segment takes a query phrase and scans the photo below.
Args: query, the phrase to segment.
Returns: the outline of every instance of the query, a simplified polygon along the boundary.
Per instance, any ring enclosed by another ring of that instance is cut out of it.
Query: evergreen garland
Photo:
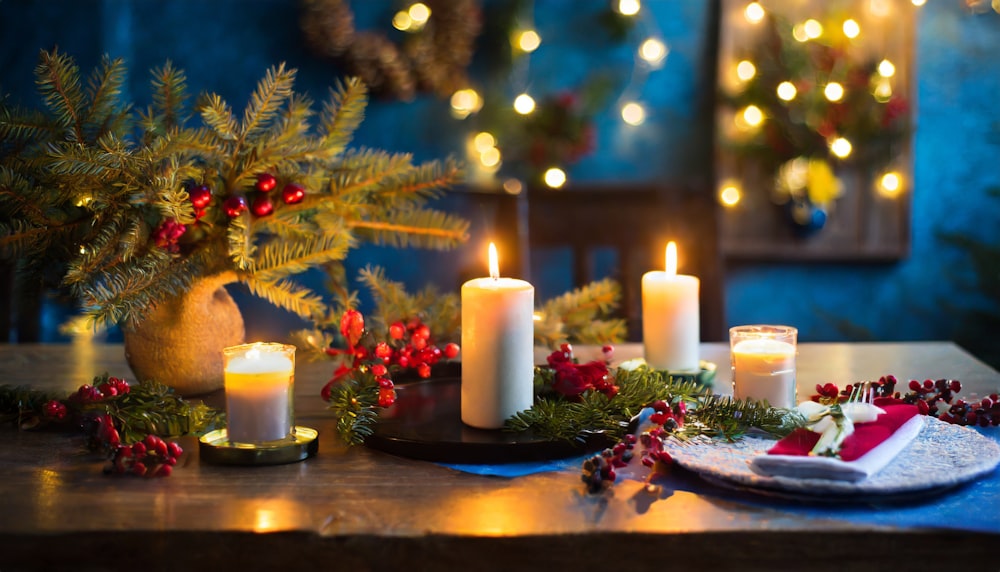
[[[72,57],[55,51],[43,52],[35,74],[45,112],[27,110],[0,100],[0,256],[17,259],[22,280],[41,286],[45,275],[58,275],[57,283],[78,298],[92,325],[135,324],[159,301],[185,291],[196,277],[223,273],[245,283],[254,294],[308,319],[326,311],[319,296],[292,278],[308,268],[339,266],[357,241],[443,249],[456,246],[466,238],[468,223],[460,218],[423,207],[428,200],[459,180],[460,168],[451,160],[414,165],[410,155],[347,148],[367,105],[367,87],[355,78],[338,84],[317,115],[309,99],[292,91],[296,71],[281,65],[269,69],[240,116],[217,94],[204,95],[189,109],[185,74],[168,63],[152,72],[153,104],[136,112],[120,95],[126,71],[123,61],[106,58],[85,84]],[[254,191],[258,175],[273,175],[280,185],[298,184],[306,192],[301,200],[276,200],[271,213],[251,215],[245,205],[268,191]],[[204,208],[194,205],[192,191],[201,185],[210,188],[211,200]],[[196,115],[201,124],[190,128],[185,122]]]
[[[613,440],[619,440],[630,430],[630,422],[645,407],[660,400],[672,405],[684,402],[687,408],[685,424],[673,433],[680,439],[701,435],[734,440],[752,427],[777,435],[785,435],[797,426],[798,420],[786,411],[769,407],[764,403],[716,395],[707,387],[690,378],[673,376],[668,372],[642,365],[634,369],[617,368],[614,372],[615,383],[620,390],[612,399],[597,391],[588,391],[581,395],[579,401],[568,400],[544,391],[550,383],[551,369],[536,368],[536,397],[534,405],[528,410],[515,414],[504,426],[509,431],[531,431],[541,438],[584,441],[588,433],[601,432]]]
[[[109,415],[120,434],[123,445],[141,441],[147,435],[174,437],[186,435],[200,435],[225,426],[225,413],[200,402],[189,402],[176,395],[171,388],[150,379],[130,386],[129,392],[116,396],[106,396],[95,400],[84,397],[88,392],[79,391],[71,396],[24,386],[0,385],[0,423],[13,422],[21,429],[30,429],[48,422],[57,422],[45,416],[45,404],[55,401],[61,403],[69,410],[64,423],[77,427],[88,427],[98,416]],[[93,388],[109,382],[108,374],[94,377]]]

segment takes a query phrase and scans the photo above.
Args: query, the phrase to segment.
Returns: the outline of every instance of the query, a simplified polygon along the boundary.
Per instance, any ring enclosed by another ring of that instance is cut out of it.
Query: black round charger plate
[[[490,464],[545,461],[571,457],[603,449],[614,444],[607,436],[596,432],[581,442],[538,438],[529,432],[478,429],[465,425],[461,420],[461,377],[446,377],[400,384],[396,386],[397,399],[394,405],[384,410],[376,425],[374,433],[365,439],[365,444],[371,448],[404,457],[435,462],[462,464]]]

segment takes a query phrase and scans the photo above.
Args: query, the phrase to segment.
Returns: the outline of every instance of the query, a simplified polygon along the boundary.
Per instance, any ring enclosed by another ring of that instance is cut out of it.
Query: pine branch
[[[239,216],[232,219],[227,229],[228,249],[230,258],[238,270],[245,272],[254,273],[254,263],[253,258],[257,249],[250,235],[249,213],[245,212]]]
[[[240,135],[238,146],[245,141],[252,140],[257,133],[265,129],[272,120],[283,103],[291,96],[295,77],[295,70],[287,70],[283,62],[276,68],[271,68],[266,72],[265,76],[258,84],[257,88],[251,96],[250,101],[244,113],[244,117],[239,130]]]
[[[90,102],[90,106],[86,113],[84,120],[86,124],[99,126],[98,131],[92,135],[96,137],[102,135],[105,129],[112,124],[112,116],[119,112],[119,98],[121,94],[121,86],[124,81],[126,72],[124,61],[120,58],[112,59],[104,54],[100,67],[94,70],[90,78],[87,92]]]
[[[230,108],[222,99],[218,94],[210,94],[205,99],[200,106],[200,114],[204,123],[210,127],[216,136],[225,141],[236,141],[238,138],[238,126]]]
[[[56,51],[50,52],[42,51],[39,63],[35,70],[36,84],[45,104],[55,115],[60,124],[70,129],[71,141],[82,143],[86,141],[83,124],[82,109],[84,105],[84,95],[80,87],[80,75],[79,70],[72,58]]]
[[[535,339],[537,344],[544,347],[557,348],[562,342],[596,344],[619,343],[626,337],[626,322],[621,319],[602,319],[617,309],[620,297],[620,286],[612,279],[604,279],[584,286],[547,301],[541,305],[538,314],[541,319],[535,323]]]
[[[279,280],[272,282],[268,282],[255,278],[244,279],[251,293],[263,299],[280,308],[284,308],[305,319],[310,319],[322,315],[326,306],[322,299],[310,290],[289,280]]]
[[[347,147],[354,133],[364,118],[364,112],[368,102],[368,89],[358,78],[348,78],[345,82],[337,84],[331,92],[330,100],[324,105],[320,118],[320,133],[322,137],[325,150],[323,156],[328,159],[332,159],[340,155]]]
[[[347,232],[328,235],[313,236],[302,239],[289,239],[278,241],[271,241],[259,248],[254,260],[257,279],[264,281],[271,281],[283,276],[304,272],[310,268],[335,260],[341,260],[345,258],[352,243],[352,238]]]
[[[416,210],[397,213],[388,213],[379,220],[355,220],[348,223],[360,236],[376,244],[382,244],[397,247],[417,247],[444,250],[453,248],[468,239],[468,222],[456,216],[436,210]]]
[[[186,76],[183,71],[174,68],[171,61],[167,60],[163,66],[152,70],[153,105],[152,109],[155,113],[157,121],[161,129],[165,132],[172,130],[181,125],[186,120],[184,105],[187,99],[186,88]]]

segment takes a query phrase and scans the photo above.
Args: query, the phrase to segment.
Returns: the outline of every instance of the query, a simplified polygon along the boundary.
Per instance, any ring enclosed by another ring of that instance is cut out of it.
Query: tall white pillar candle
[[[224,381],[226,400],[228,438],[230,442],[253,444],[280,440],[290,436],[293,428],[294,346],[271,343],[256,343],[231,347],[224,350]]]
[[[670,371],[697,371],[699,367],[700,324],[699,319],[699,279],[693,276],[676,274],[677,256],[675,242],[669,242],[666,251],[666,271],[650,271],[643,275],[641,284],[642,298],[643,336],[645,360],[652,368]]]
[[[730,331],[733,390],[734,397],[740,399],[766,400],[772,407],[791,408],[797,406],[796,391],[796,354],[797,332],[796,328],[785,326],[754,325],[733,327]]]
[[[532,406],[534,362],[533,351],[533,329],[534,287],[526,281],[499,277],[495,245],[490,244],[490,278],[475,278],[463,284],[461,291],[461,337],[462,357],[461,420],[469,426],[486,429],[500,429],[509,417]]]

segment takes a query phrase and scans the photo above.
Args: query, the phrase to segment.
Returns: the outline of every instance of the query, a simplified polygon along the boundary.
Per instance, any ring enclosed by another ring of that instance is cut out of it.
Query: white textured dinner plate
[[[753,472],[749,465],[754,456],[763,454],[776,443],[774,439],[746,436],[737,442],[707,441],[685,443],[669,442],[664,446],[679,465],[697,473],[710,482],[767,495],[819,501],[857,501],[871,498],[907,496],[913,493],[938,492],[978,478],[993,471],[1000,462],[1000,445],[972,429],[943,422],[929,416],[921,433],[883,469],[869,478],[859,482],[763,476]]]

